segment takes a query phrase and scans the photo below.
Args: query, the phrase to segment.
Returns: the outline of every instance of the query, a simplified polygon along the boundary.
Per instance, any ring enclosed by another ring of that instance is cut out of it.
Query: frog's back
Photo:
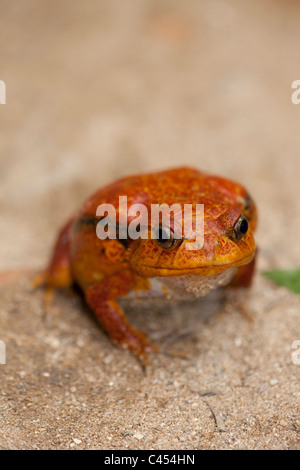
[[[126,196],[128,206],[137,203],[141,203],[149,207],[153,203],[161,204],[164,203],[170,206],[175,203],[184,204],[204,204],[207,210],[205,215],[213,218],[218,217],[222,211],[226,207],[232,206],[245,211],[249,222],[253,224],[253,230],[256,218],[256,211],[254,203],[243,186],[230,180],[216,176],[206,174],[196,169],[189,167],[181,167],[179,168],[144,174],[139,174],[122,178],[100,189],[87,199],[79,212],[78,217],[95,216],[98,205],[105,203],[112,204],[117,210],[119,202],[119,196]]]

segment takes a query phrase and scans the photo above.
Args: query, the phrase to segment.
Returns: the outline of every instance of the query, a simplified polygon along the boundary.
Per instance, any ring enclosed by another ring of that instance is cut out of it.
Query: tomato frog
[[[257,215],[255,203],[243,186],[221,177],[208,175],[193,168],[184,167],[163,171],[125,177],[100,189],[85,201],[80,209],[66,224],[59,233],[49,265],[40,278],[48,292],[76,284],[81,290],[87,303],[113,342],[128,349],[143,361],[147,361],[147,353],[157,349],[147,336],[131,326],[119,303],[120,299],[163,297],[172,298],[202,296],[219,286],[249,287],[253,276],[256,251],[253,233],[256,227]],[[201,249],[187,250],[188,237],[176,237],[174,232],[175,220],[171,216],[168,228],[160,224],[157,237],[134,238],[120,238],[120,215],[118,211],[119,197],[126,195],[129,205],[139,203],[150,209],[151,204],[190,204],[194,209],[196,204],[204,204],[204,242]],[[95,230],[102,217],[97,216],[97,209],[100,204],[110,204],[116,207],[117,237],[100,239]]]

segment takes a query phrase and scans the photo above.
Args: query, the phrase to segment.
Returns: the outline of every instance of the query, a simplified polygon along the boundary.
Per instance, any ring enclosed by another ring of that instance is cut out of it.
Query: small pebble
[[[106,356],[103,360],[103,363],[107,365],[108,365],[112,362],[113,358],[113,356],[111,355]]]

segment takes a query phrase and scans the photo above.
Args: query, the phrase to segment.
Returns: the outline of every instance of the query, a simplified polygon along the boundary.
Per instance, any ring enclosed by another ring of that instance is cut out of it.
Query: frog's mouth
[[[136,268],[140,274],[150,277],[154,277],[159,276],[164,277],[185,275],[190,273],[194,275],[203,276],[213,276],[228,270],[232,268],[236,268],[247,264],[251,262],[255,256],[255,252],[234,262],[222,263],[215,263],[210,265],[200,266],[195,266],[183,268],[178,268],[173,266],[169,267],[158,266],[144,265],[143,264],[136,266]]]

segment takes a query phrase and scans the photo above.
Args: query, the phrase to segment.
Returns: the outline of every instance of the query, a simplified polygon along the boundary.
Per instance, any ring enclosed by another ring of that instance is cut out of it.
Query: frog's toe
[[[158,346],[150,341],[146,335],[132,328],[131,328],[124,337],[119,341],[114,341],[117,345],[122,347],[128,350],[132,353],[141,361],[144,366],[149,365],[148,354],[151,353],[155,353],[159,350]]]
[[[34,288],[34,289],[42,286],[46,284],[47,280],[47,272],[45,271],[43,272],[41,272],[34,276],[32,280],[31,279],[32,288]]]

